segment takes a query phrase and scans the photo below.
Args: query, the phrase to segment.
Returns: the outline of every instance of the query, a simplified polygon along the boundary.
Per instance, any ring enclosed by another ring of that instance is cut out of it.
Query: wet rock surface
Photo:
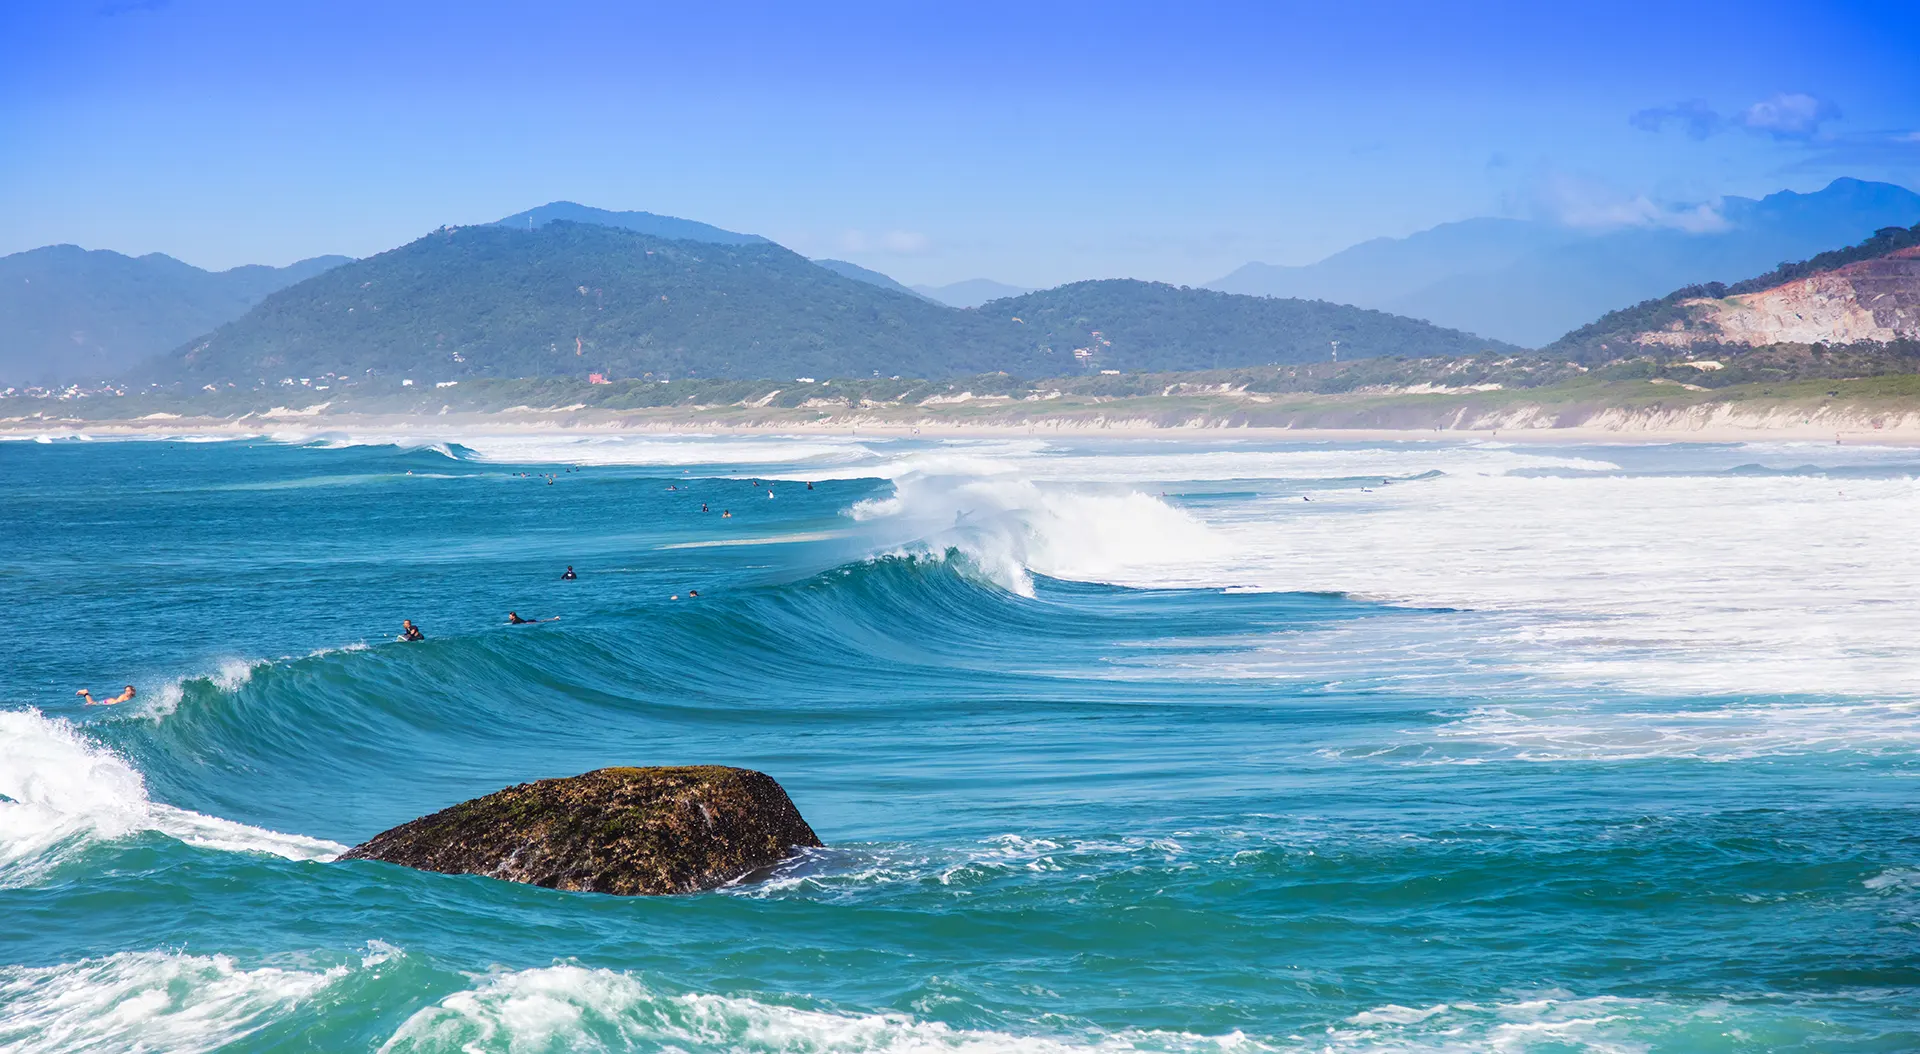
[[[761,772],[722,766],[604,768],[577,776],[525,783],[474,799],[385,831],[339,857],[384,861],[435,872],[482,875],[557,889],[627,895],[688,893],[725,886],[791,857],[796,848],[822,845],[778,782]]]

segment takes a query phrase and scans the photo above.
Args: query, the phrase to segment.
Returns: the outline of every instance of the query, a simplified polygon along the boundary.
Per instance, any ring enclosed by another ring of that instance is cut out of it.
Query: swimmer
[[[809,481],[806,485],[806,489],[810,491],[814,490],[814,486],[813,482]]]
[[[424,640],[424,636],[420,629],[408,619],[403,619],[403,631],[397,640],[404,642],[418,642]]]
[[[576,580],[577,576],[572,565],[568,565],[561,577],[562,580]]]
[[[707,503],[702,503],[700,511],[703,513],[706,513],[710,511]]]
[[[669,484],[667,488],[668,491],[677,491],[677,486],[673,484]]]
[[[558,616],[548,619],[529,619],[521,617],[515,612],[510,611],[508,614],[508,622],[512,625],[519,625],[536,624],[544,622],[560,620]]]
[[[691,598],[697,598],[699,595],[697,590],[691,590],[691,588],[688,592],[688,596]]]
[[[774,499],[774,492],[771,490],[767,490],[767,499]]]
[[[112,698],[97,700],[92,697],[89,690],[84,688],[77,691],[75,694],[86,699],[86,705],[112,705],[132,700],[136,695],[136,689],[131,685],[125,685],[122,694]]]
[[[731,518],[731,514],[730,510],[723,510],[722,518]]]

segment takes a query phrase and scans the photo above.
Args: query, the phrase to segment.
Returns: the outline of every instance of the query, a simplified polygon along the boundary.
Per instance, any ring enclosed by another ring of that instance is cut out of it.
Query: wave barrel
[[[537,780],[473,799],[391,829],[346,852],[339,859],[377,860],[440,873],[480,875],[563,890],[628,895],[653,895],[698,892],[728,885],[790,858],[796,848],[823,845],[775,779],[755,770],[721,766],[677,767],[610,767],[567,778]]]

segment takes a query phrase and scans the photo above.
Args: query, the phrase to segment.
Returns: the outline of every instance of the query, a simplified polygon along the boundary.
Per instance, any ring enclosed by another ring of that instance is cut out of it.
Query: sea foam
[[[574,1052],[642,1050],[727,1051],[737,1054],[810,1054],[827,1051],[855,1051],[876,1054],[1077,1054],[1084,1051],[1198,1053],[1267,1049],[1236,1032],[1214,1037],[1156,1030],[1086,1035],[1018,1035],[990,1030],[962,1029],[900,1013],[856,1013],[772,1004],[749,998],[696,993],[670,994],[657,991],[632,974],[572,965],[498,973],[413,1015],[381,1049],[382,1054],[458,1051],[566,1050]]]
[[[19,1054],[83,1051],[165,1052],[183,1054],[220,1049],[256,1033],[334,987],[353,971],[344,962],[321,970],[260,966],[247,970],[225,955],[192,955],[161,951],[131,952],[45,967],[0,966],[0,1049]],[[360,961],[361,968],[378,967],[394,950],[376,943]]]
[[[1877,468],[1873,478],[1831,478],[1820,468],[1781,472],[1734,472],[1678,451],[1661,470],[1627,473],[1600,459],[1485,445],[1172,452],[1160,449],[1014,453],[970,466],[959,452],[894,477],[895,494],[855,507],[880,552],[898,550],[907,537],[969,551],[1000,582],[1026,592],[1026,572],[1127,586],[1341,593],[1396,605],[1470,609],[1482,618],[1461,622],[1455,652],[1567,683],[1710,695],[1744,693],[1920,697],[1920,659],[1909,645],[1920,633],[1920,562],[1903,558],[1920,512],[1920,481]],[[1227,482],[1237,494],[1232,502],[1183,501],[1180,492],[1206,480]],[[1801,466],[1809,451],[1742,448],[1738,459]],[[1860,452],[1875,467],[1899,462]]]
[[[259,852],[297,860],[326,860],[343,853],[347,847],[326,840],[275,832],[151,801],[141,775],[120,755],[91,741],[69,722],[31,710],[0,712],[0,805],[0,887],[29,885],[88,844],[151,830],[192,845],[221,850]]]

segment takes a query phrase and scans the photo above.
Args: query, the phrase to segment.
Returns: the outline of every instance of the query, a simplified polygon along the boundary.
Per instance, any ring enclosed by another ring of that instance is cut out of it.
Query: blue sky
[[[1306,4],[549,4],[7,0],[0,16],[0,253],[61,241],[134,253],[162,251],[207,268],[384,250],[440,225],[486,221],[553,199],[683,216],[771,237],[809,255],[847,258],[915,283],[986,276],[1033,286],[1119,275],[1198,284],[1250,260],[1304,264],[1360,240],[1487,214],[1591,224],[1693,224],[1716,196],[1817,188],[1840,174],[1920,186],[1920,3],[1484,4],[1325,2]]]

